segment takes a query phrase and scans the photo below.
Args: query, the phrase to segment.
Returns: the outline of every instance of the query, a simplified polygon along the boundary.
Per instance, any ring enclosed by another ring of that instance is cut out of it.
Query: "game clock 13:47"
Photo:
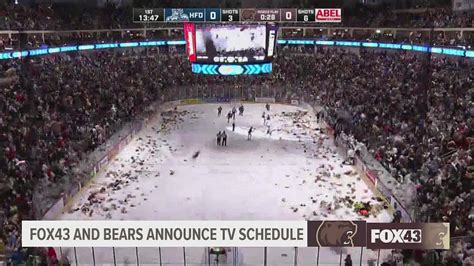
[[[163,22],[164,20],[164,13],[163,9],[156,9],[150,8],[152,9],[146,8],[134,8],[133,11],[133,19],[134,23],[144,23]]]
[[[138,15],[140,23],[141,22],[155,22],[160,21],[159,19],[159,15],[150,15],[144,14],[142,15]]]

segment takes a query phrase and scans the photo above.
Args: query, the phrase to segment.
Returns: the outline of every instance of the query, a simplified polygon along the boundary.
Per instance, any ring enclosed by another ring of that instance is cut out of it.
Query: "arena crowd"
[[[246,76],[228,77],[193,75],[188,61],[184,56],[173,54],[178,50],[165,48],[135,51],[76,53],[35,58],[28,62],[12,61],[2,62],[2,71],[18,78],[2,86],[0,97],[0,143],[3,154],[0,158],[0,196],[1,239],[14,260],[21,260],[30,254],[22,252],[19,233],[21,219],[35,218],[32,197],[36,184],[43,183],[50,187],[75,179],[74,167],[128,121],[144,112],[146,106],[156,101],[164,101],[187,97],[251,99],[256,96],[273,96],[282,102],[296,98],[306,102],[317,102],[325,106],[329,115],[328,121],[337,131],[352,135],[364,144],[375,158],[400,182],[410,180],[417,185],[418,222],[451,222],[451,236],[472,235],[473,218],[470,214],[473,200],[471,189],[474,167],[473,161],[474,67],[460,59],[455,61],[444,58],[429,58],[425,55],[401,52],[393,53],[366,51],[357,54],[335,49],[281,48],[272,75],[250,77]],[[469,243],[462,243],[444,257],[446,263],[472,262],[473,251]],[[182,88],[178,95],[173,88]]]
[[[474,89],[473,65],[460,60],[452,61],[445,58],[428,58],[424,55],[409,53],[376,53],[363,50],[360,55],[333,49],[315,54],[312,50],[296,49],[300,56],[291,55],[280,57],[276,75],[281,77],[288,85],[302,83],[295,88],[304,101],[318,101],[328,109],[331,124],[336,130],[336,135],[345,132],[365,144],[374,157],[396,178],[401,182],[409,179],[417,184],[418,220],[424,222],[450,222],[452,236],[465,235],[472,235],[472,208],[473,196],[471,191],[474,174],[473,148],[474,132],[474,107],[473,103]],[[448,254],[449,265],[463,261],[464,265],[472,264],[473,256],[472,243],[464,243],[464,253]],[[310,57],[303,53],[311,53]]]

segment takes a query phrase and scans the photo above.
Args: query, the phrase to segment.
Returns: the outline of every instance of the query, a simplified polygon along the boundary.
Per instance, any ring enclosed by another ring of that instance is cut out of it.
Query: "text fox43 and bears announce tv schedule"
[[[370,223],[363,221],[69,221],[22,221],[22,243],[24,247],[207,247],[211,246],[228,247],[366,247],[372,249],[449,249],[450,245],[449,223]]]
[[[274,8],[264,9],[247,9],[217,8],[133,8],[133,22],[138,23],[175,22],[306,22],[329,23],[340,23],[342,20],[342,12],[340,8],[298,9],[278,9]]]

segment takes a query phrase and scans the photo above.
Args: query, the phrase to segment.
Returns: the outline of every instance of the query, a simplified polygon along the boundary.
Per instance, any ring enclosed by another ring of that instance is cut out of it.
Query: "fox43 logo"
[[[372,229],[370,232],[370,242],[373,244],[414,244],[422,243],[422,229]]]

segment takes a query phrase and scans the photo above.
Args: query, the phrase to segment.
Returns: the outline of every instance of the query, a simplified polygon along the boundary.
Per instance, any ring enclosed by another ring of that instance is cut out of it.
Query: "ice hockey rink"
[[[161,110],[135,139],[119,153],[114,161],[94,179],[91,185],[83,190],[60,219],[89,220],[330,220],[355,220],[364,218],[353,211],[350,201],[369,201],[381,209],[365,219],[369,221],[389,222],[392,216],[375,197],[373,193],[352,166],[342,164],[344,159],[337,151],[332,141],[321,129],[312,110],[289,105],[271,104],[270,112],[266,111],[265,104],[244,103],[244,116],[235,115],[235,131],[232,131],[232,118],[228,124],[226,115],[234,105],[237,109],[240,103],[180,105],[176,109]],[[94,248],[77,248],[74,255],[73,248],[62,248],[61,252],[74,264],[76,256],[79,265],[93,264],[93,257],[97,265],[112,264],[115,258],[119,265],[137,265],[137,258],[140,265],[167,265],[182,265],[186,256],[186,265],[208,265],[207,248],[152,248]],[[263,265],[264,248],[239,248],[229,250],[227,261],[220,261],[218,265]],[[267,248],[267,265],[293,265],[295,258],[295,248]],[[319,265],[339,265],[341,249],[320,248]],[[298,265],[316,265],[317,248],[299,248],[296,257]],[[351,254],[353,262],[357,265],[360,258],[361,248],[346,248],[342,250],[344,260],[346,254]],[[222,130],[226,131],[228,138],[226,147],[216,145],[216,133]],[[364,262],[377,257],[377,252],[364,249],[362,255]],[[262,115],[264,111],[271,116],[270,127],[271,134],[267,134],[268,127],[264,125]],[[251,141],[246,138],[249,127],[255,128]],[[217,109],[219,105],[223,108],[222,115],[218,118]]]

